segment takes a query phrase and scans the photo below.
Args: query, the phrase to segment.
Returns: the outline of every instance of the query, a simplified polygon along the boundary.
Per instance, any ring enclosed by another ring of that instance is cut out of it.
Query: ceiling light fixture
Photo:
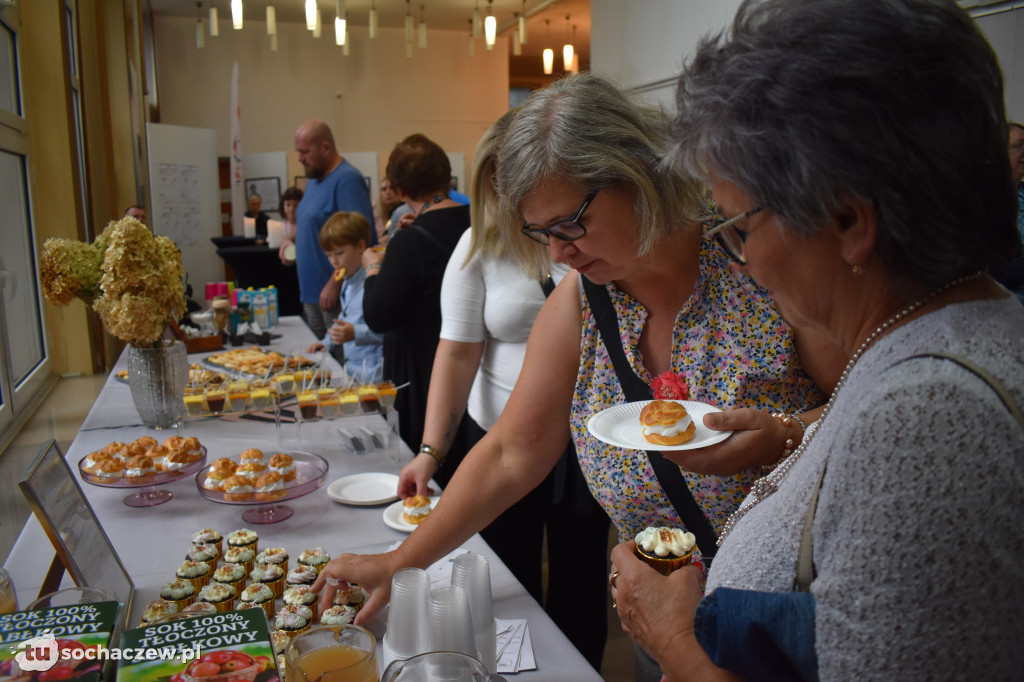
[[[424,5],[421,3],[421,16],[420,23],[418,27],[418,44],[420,49],[426,49],[427,45],[427,27],[424,16]]]
[[[278,51],[278,37],[277,33],[269,36],[270,45],[270,49],[273,53]]]
[[[276,35],[277,31],[276,22],[276,9],[272,4],[268,4],[266,12],[267,34],[271,36]]]
[[[211,5],[209,12],[209,32],[210,36],[215,37],[219,36],[219,22],[218,11],[216,7]]]
[[[553,68],[554,54],[552,48],[545,48],[543,51],[543,71],[545,75],[551,75],[553,72]],[[550,43],[550,20],[545,19],[546,29],[546,42]]]
[[[572,43],[570,41],[570,15],[566,15],[567,28],[566,31],[566,42],[563,46],[563,65],[565,71],[570,71],[572,67],[574,50]]]
[[[407,13],[404,21],[405,37],[405,41],[407,44],[411,44],[413,40],[413,28],[414,21],[411,12],[411,8],[409,0],[406,0],[407,6]]]
[[[473,30],[473,20],[471,19],[469,20],[470,26],[470,31],[468,35],[467,48],[469,58],[474,58],[475,54],[475,50]]]
[[[527,43],[527,30],[526,21],[527,17],[526,12],[526,0],[522,0],[522,11],[518,18],[519,38],[520,45]]]
[[[343,46],[346,44],[346,32],[347,24],[345,10],[345,4],[344,0],[336,0],[336,16],[334,24],[336,45]]]
[[[486,49],[488,50],[492,50],[496,40],[496,20],[492,13],[492,4],[493,0],[488,0],[488,13],[484,21],[484,26]]]
[[[233,26],[235,30],[241,30],[243,27],[243,7],[242,0],[231,0],[231,10]]]
[[[205,46],[205,40],[204,29],[202,23],[202,18],[201,1],[196,1],[197,9],[197,22],[195,28],[195,40],[197,49],[203,49]]]
[[[306,0],[305,5],[306,28],[310,31],[314,31],[316,24],[316,19],[317,5],[316,0]]]
[[[514,30],[514,34],[512,42],[512,52],[513,56],[521,56],[522,52],[522,44],[520,39],[520,35],[518,27]]]
[[[482,24],[481,15],[479,7],[479,0],[477,0],[472,17],[472,37],[480,37],[482,28]]]
[[[344,42],[342,46],[342,54],[346,57],[350,55],[350,48],[351,44],[349,31],[348,27],[347,17],[347,13],[345,21],[346,26],[344,38]]]
[[[379,26],[379,18],[374,1],[369,12],[369,37],[373,39],[377,38]]]
[[[315,14],[315,23],[313,31],[313,38],[320,38],[322,35],[322,17],[321,10],[317,6]]]

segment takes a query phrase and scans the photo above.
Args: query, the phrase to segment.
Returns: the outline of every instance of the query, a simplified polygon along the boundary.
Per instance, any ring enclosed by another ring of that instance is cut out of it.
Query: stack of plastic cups
[[[431,592],[428,609],[428,617],[430,625],[427,642],[429,651],[452,651],[465,654],[474,658],[478,656],[468,596],[463,588],[451,585],[434,588]],[[437,678],[444,679],[443,675],[438,673]]]
[[[405,659],[428,651],[428,598],[430,591],[430,582],[428,574],[421,568],[403,568],[396,572],[393,577],[386,632],[382,641],[383,658],[385,667],[394,660]]]
[[[497,671],[496,648],[496,624],[493,616],[491,587],[488,561],[483,555],[467,552],[454,559],[451,584],[462,588],[467,596],[474,629],[474,637],[479,659],[493,676]]]

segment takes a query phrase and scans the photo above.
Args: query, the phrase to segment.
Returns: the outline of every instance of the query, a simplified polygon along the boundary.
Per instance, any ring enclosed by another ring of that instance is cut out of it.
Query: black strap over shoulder
[[[650,386],[637,375],[629,364],[622,346],[616,314],[606,287],[592,283],[586,277],[581,275],[581,281],[597,326],[627,400],[631,402],[653,399]],[[691,492],[678,466],[656,451],[645,451],[650,463],[663,490],[688,530],[694,534],[706,566],[710,565],[717,547],[717,536]]]

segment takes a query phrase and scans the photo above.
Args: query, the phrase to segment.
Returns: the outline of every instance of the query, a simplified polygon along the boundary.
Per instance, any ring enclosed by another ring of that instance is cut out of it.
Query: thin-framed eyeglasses
[[[585,198],[573,216],[567,220],[559,220],[545,227],[533,227],[525,221],[521,231],[525,235],[542,244],[549,245],[551,236],[563,241],[573,241],[583,237],[587,232],[586,227],[579,222],[587,209],[599,191],[594,189]]]
[[[740,264],[746,264],[746,260],[743,254],[743,246],[748,235],[735,227],[736,223],[752,216],[764,210],[764,207],[756,207],[746,212],[727,220],[709,221],[706,236],[716,238],[730,256]]]

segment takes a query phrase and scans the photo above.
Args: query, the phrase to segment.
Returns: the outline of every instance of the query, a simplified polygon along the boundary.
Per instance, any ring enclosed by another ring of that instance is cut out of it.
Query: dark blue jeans
[[[746,679],[771,680],[818,680],[815,648],[815,604],[813,595],[808,592],[769,593],[725,588],[719,588],[699,602],[694,618],[694,632],[699,643],[714,663]]]

